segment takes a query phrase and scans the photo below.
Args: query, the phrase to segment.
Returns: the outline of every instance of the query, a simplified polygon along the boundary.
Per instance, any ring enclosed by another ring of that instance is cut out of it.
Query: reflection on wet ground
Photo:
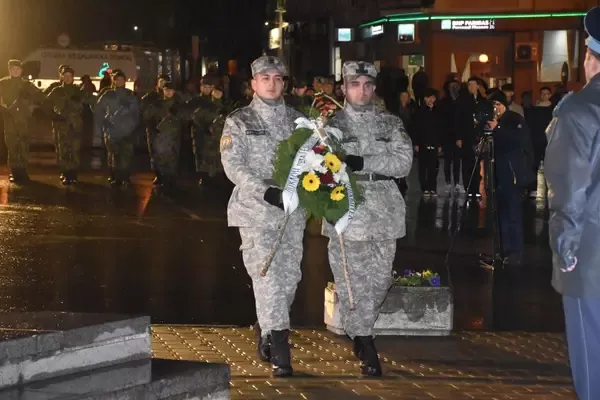
[[[225,217],[228,194],[217,189],[200,189],[189,183],[171,197],[158,195],[152,191],[151,174],[142,172],[134,176],[134,187],[128,191],[110,190],[101,171],[91,170],[82,174],[80,186],[67,189],[60,186],[52,163],[53,153],[34,154],[38,163],[30,168],[33,182],[25,188],[9,187],[4,167],[0,180],[0,311],[42,310],[150,314],[156,323],[217,324],[249,325],[255,320],[252,290],[238,250],[240,239],[236,230],[228,228]],[[561,331],[563,327],[560,298],[550,287],[550,253],[547,243],[547,214],[542,200],[525,203],[526,261],[519,273],[507,276],[478,267],[478,253],[491,253],[491,237],[487,228],[490,220],[485,200],[469,206],[450,261],[451,278],[455,288],[456,329]],[[438,271],[447,279],[444,261],[452,234],[459,225],[463,197],[453,194],[427,200],[422,199],[413,173],[407,198],[407,237],[399,241],[395,264],[396,270],[428,268]],[[294,326],[323,326],[323,290],[331,277],[326,258],[326,240],[319,235],[317,227],[311,225],[307,230],[302,280],[292,312]]]

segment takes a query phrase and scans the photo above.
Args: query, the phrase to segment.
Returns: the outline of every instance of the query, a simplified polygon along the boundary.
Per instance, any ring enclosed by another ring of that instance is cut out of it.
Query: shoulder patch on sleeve
[[[220,144],[220,151],[222,152],[227,149],[232,147],[232,138],[228,135],[224,135],[221,137]]]

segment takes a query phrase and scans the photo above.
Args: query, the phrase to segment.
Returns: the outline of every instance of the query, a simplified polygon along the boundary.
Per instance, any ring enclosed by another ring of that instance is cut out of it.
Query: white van
[[[97,88],[104,72],[119,69],[123,71],[127,77],[126,87],[133,90],[137,74],[136,60],[133,52],[129,52],[102,50],[91,50],[81,49],[77,50],[64,48],[60,49],[41,48],[34,51],[22,60],[24,69],[24,77],[32,81],[41,91],[59,79],[58,72],[59,65],[68,65],[75,70],[75,82],[80,84],[80,78],[84,75],[89,75]]]

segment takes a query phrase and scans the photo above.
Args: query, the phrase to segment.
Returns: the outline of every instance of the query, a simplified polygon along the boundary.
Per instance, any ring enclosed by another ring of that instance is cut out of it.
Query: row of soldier
[[[77,172],[80,167],[80,152],[84,129],[84,113],[87,107],[93,110],[94,118],[93,130],[96,142],[104,141],[108,155],[109,181],[113,186],[128,186],[137,128],[141,123],[145,129],[151,168],[155,175],[154,185],[172,188],[175,184],[178,176],[182,136],[189,131],[198,181],[202,184],[219,177],[223,172],[219,152],[219,141],[226,116],[235,109],[248,104],[252,98],[252,89],[248,84],[241,99],[234,103],[225,97],[221,80],[215,73],[202,78],[200,94],[179,93],[167,76],[158,76],[155,88],[138,100],[134,93],[125,87],[127,78],[122,71],[116,69],[96,94],[86,85],[77,86],[74,81],[75,72],[69,65],[60,65],[59,70],[59,79],[41,93],[34,85],[22,78],[22,66],[20,61],[12,59],[9,63],[9,75],[0,81],[0,96],[4,122],[11,182],[21,184],[29,180],[27,172],[29,123],[32,116],[32,105],[37,105],[51,118],[61,182],[65,185],[77,184]],[[317,78],[313,84],[314,89],[322,88],[322,95],[311,93],[306,84],[300,81],[294,83],[292,93],[285,99],[298,110],[306,114],[312,105],[320,110],[330,110],[339,107],[333,100],[342,100],[334,90],[334,81],[329,78]]]

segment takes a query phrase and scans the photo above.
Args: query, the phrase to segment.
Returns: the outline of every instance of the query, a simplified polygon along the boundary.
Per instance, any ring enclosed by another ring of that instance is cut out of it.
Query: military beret
[[[307,86],[307,81],[303,79],[294,79],[293,87],[296,88],[302,88]]]
[[[201,85],[212,86],[217,86],[219,83],[219,77],[212,75],[206,74],[208,75],[203,76],[201,80]]]
[[[287,75],[287,70],[284,64],[278,57],[268,56],[262,56],[255,60],[251,65],[252,75],[255,76],[270,70],[274,70],[277,71],[283,75]]]
[[[65,65],[60,71],[60,73],[64,75],[66,73],[70,73],[74,75],[75,73],[74,69],[71,67],[67,65]]]
[[[588,11],[584,19],[584,25],[585,29],[589,36],[586,41],[586,45],[587,45],[589,49],[597,53],[600,53],[600,7],[594,7]]]
[[[506,84],[502,86],[501,90],[504,91],[509,91],[514,92],[514,88],[512,84]]]
[[[22,62],[20,60],[14,59],[12,59],[8,61],[8,67],[21,67],[22,69]]]
[[[174,82],[168,81],[164,84],[163,89],[169,89],[176,90],[176,86]]]
[[[358,61],[348,61],[343,64],[342,73],[344,80],[348,77],[365,76],[375,79],[377,76],[377,72],[376,68],[374,64],[368,62]]]
[[[113,79],[115,79],[120,77],[124,79],[126,79],[126,75],[125,74],[122,70],[118,69],[117,69],[113,71],[112,75]]]

